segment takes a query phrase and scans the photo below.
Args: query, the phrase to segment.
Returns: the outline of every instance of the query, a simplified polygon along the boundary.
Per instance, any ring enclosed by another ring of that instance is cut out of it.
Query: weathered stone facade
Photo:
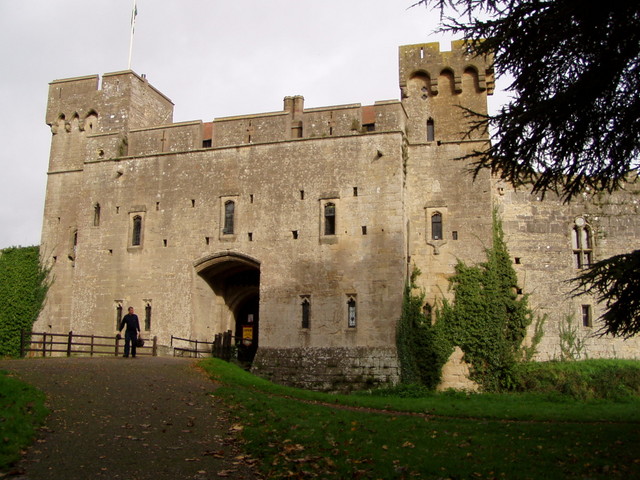
[[[173,336],[210,341],[214,334],[230,329],[247,340],[256,372],[285,383],[341,390],[346,383],[365,386],[398,381],[395,334],[406,276],[415,264],[423,273],[419,279],[431,306],[448,293],[448,281],[457,260],[481,262],[491,236],[491,211],[497,205],[504,221],[505,233],[525,292],[531,293],[532,304],[549,317],[539,357],[552,358],[558,355],[558,327],[567,315],[574,314],[591,356],[638,357],[639,342],[590,337],[596,326],[581,326],[585,304],[596,319],[600,308],[593,301],[569,299],[564,281],[576,274],[572,234],[577,221],[590,237],[589,251],[577,252],[596,259],[638,248],[638,188],[609,196],[586,197],[569,205],[511,190],[485,172],[473,180],[459,158],[488,140],[479,136],[466,136],[467,122],[459,105],[486,113],[486,101],[494,86],[490,59],[468,58],[462,42],[454,42],[452,52],[440,52],[436,43],[400,47],[400,100],[307,109],[301,96],[285,97],[283,111],[172,124],[173,104],[142,77],[128,71],[95,76],[54,81],[50,85],[46,122],[52,127],[52,140],[42,237],[42,256],[52,267],[54,281],[35,329],[114,335],[119,314],[131,304],[137,310],[147,336],[156,336],[166,352]]]

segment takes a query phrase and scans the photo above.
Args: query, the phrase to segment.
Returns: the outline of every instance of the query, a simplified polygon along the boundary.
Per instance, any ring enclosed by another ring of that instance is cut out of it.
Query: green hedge
[[[567,396],[581,400],[590,400],[603,399],[617,401],[622,401],[640,397],[640,361],[632,360],[604,359],[594,359],[573,362],[561,361],[539,362],[524,363],[518,366],[518,390],[528,392]]]
[[[39,260],[39,246],[13,247],[5,249],[0,252],[0,356],[18,356],[20,347],[20,333],[22,329],[30,331],[42,307],[47,290],[47,271],[41,267]]]

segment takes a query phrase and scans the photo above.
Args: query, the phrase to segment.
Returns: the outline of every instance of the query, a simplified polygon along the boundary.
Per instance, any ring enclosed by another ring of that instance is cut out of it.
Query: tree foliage
[[[443,301],[442,307],[436,310],[436,321],[432,324],[422,313],[424,294],[417,295],[412,293],[419,270],[414,271],[410,284],[406,287],[402,315],[398,323],[397,340],[402,382],[420,384],[432,389],[440,383],[442,368],[457,345],[463,350],[466,361],[472,365],[471,375],[487,392],[515,388],[515,365],[528,355],[521,346],[534,316],[528,306],[528,297],[517,295],[517,277],[507,249],[500,220],[494,210],[492,247],[486,250],[487,261],[479,265],[468,266],[460,260],[450,281],[454,296],[453,302]],[[535,350],[535,345],[528,348]]]
[[[39,264],[39,247],[14,247],[2,250],[0,254],[0,356],[19,356],[21,330],[31,331],[33,324],[41,310],[48,287],[47,280],[47,271]]]
[[[492,247],[486,250],[487,261],[479,265],[467,266],[464,262],[458,261],[455,274],[450,280],[454,295],[453,303],[444,302],[442,307],[437,313],[437,324],[445,331],[445,336],[455,345],[460,346],[464,353],[466,361],[472,365],[471,377],[482,385],[485,390],[494,391],[515,388],[515,365],[525,356],[522,346],[527,330],[533,319],[533,314],[528,306],[528,296],[517,294],[517,277],[508,252],[500,220],[494,210]]]
[[[440,382],[442,368],[453,351],[452,345],[443,335],[443,330],[429,321],[423,313],[424,293],[416,294],[412,292],[418,287],[415,282],[420,273],[419,269],[414,269],[409,282],[405,287],[402,313],[397,325],[396,343],[400,365],[400,383],[421,385],[434,390]]]
[[[515,185],[531,184],[533,192],[555,191],[567,200],[588,188],[611,191],[619,187],[633,171],[638,172],[640,153],[640,2],[601,2],[591,4],[575,0],[422,0],[416,4],[439,6],[443,15],[452,9],[457,18],[444,18],[442,30],[461,34],[468,40],[471,53],[479,55],[493,54],[497,75],[511,75],[513,80],[509,88],[513,98],[494,116],[478,116],[474,128],[494,131],[490,147],[472,152],[476,171],[488,167],[496,174]]]
[[[612,192],[628,181],[637,182],[640,169],[640,1],[587,2],[576,0],[420,0],[416,4],[440,9],[443,31],[461,34],[468,42],[470,53],[480,55],[492,54],[497,75],[509,75],[513,80],[509,87],[511,98],[495,115],[481,115],[467,109],[472,121],[472,129],[491,132],[491,144],[464,157],[473,160],[475,173],[486,168],[515,186],[528,185],[534,193],[556,192],[566,202],[587,189]],[[577,279],[581,290],[598,294],[608,309],[602,318],[605,325],[603,332],[627,338],[640,332],[640,310],[635,299],[640,298],[640,284],[631,280],[640,276],[640,249],[628,255],[600,261]]]
[[[626,338],[633,336],[640,331],[640,278],[638,274],[640,270],[640,249],[631,253],[618,255],[601,261],[595,264],[574,280],[575,284],[574,293],[579,295],[585,293],[594,294],[599,302],[603,302],[607,309],[601,317],[604,323],[601,334],[609,333]]]

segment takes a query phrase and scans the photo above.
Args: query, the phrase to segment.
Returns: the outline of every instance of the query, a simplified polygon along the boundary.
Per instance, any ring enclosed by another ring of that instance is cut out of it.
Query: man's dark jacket
[[[126,314],[123,318],[121,322],[119,330],[122,330],[126,326],[126,330],[132,332],[136,332],[140,330],[138,316],[135,314]]]

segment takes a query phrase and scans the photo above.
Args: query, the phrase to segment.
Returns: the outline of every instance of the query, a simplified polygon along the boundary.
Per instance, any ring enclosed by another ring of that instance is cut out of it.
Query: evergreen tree
[[[486,116],[467,110],[468,115],[475,118],[472,129],[493,132],[490,145],[466,156],[475,162],[475,171],[485,168],[516,186],[528,185],[534,193],[556,192],[567,201],[588,188],[611,192],[628,181],[636,182],[640,167],[640,1],[588,2],[578,0],[420,0],[415,5],[439,7],[443,21],[441,30],[461,34],[468,40],[471,54],[493,55],[497,75],[510,75],[513,80],[508,90],[513,95],[495,116]],[[635,299],[640,298],[640,282],[625,280],[640,278],[640,249],[621,257],[600,261],[578,278],[577,292],[595,292],[607,306],[603,332],[628,337],[640,332],[640,308]]]

